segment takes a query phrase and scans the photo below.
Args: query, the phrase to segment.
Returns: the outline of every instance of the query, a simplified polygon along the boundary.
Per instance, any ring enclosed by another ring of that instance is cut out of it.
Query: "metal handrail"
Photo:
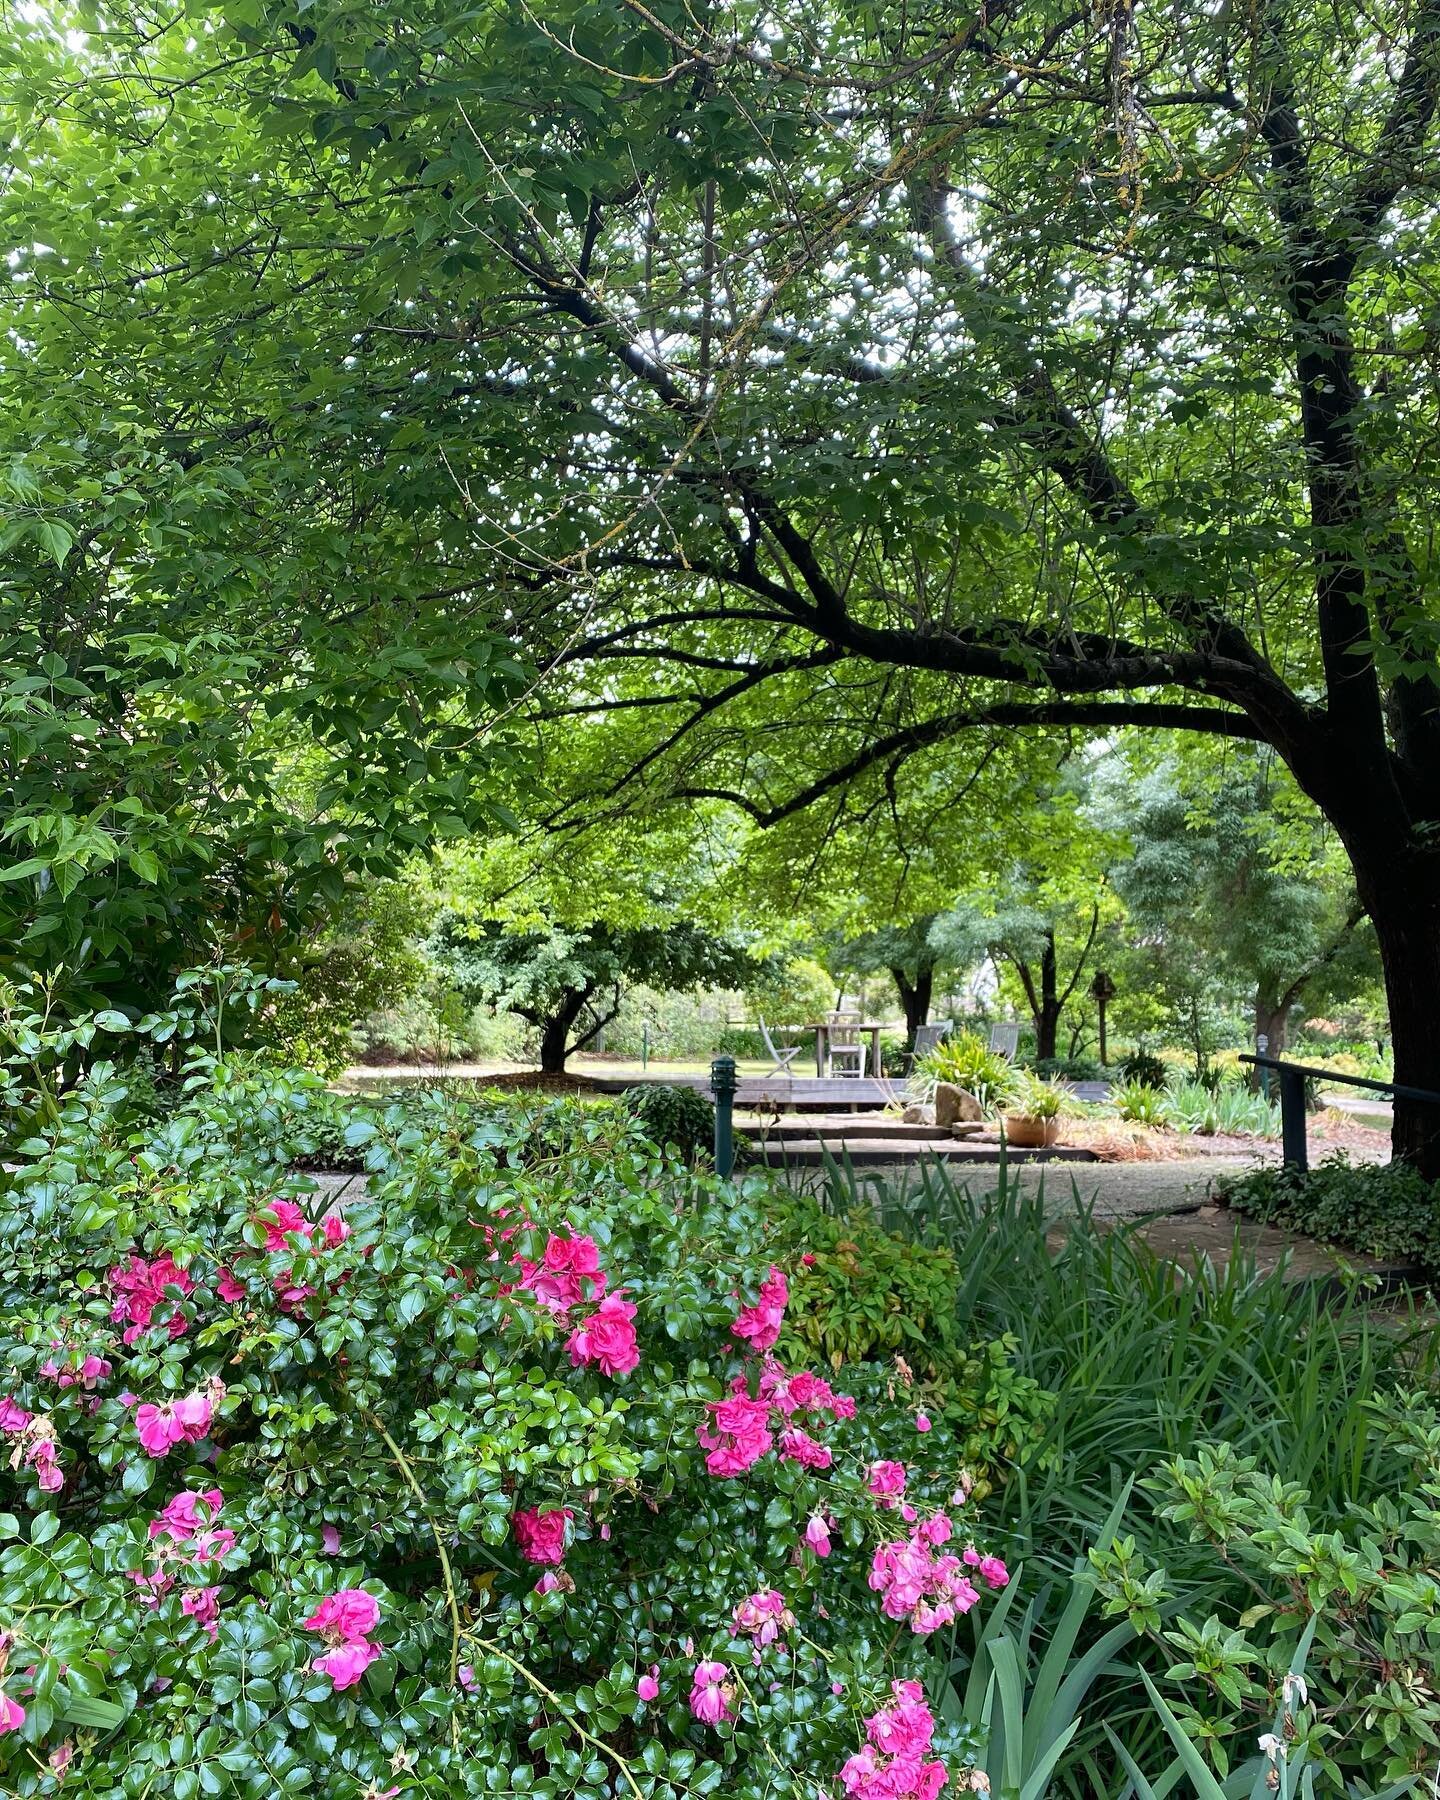
[[[1440,1104],[1440,1093],[1394,1082],[1339,1074],[1330,1070],[1269,1057],[1242,1053],[1239,1060],[1262,1069],[1278,1071],[1279,1077],[1283,1162],[1303,1172],[1308,1168],[1308,1147],[1306,1125],[1305,1083],[1310,1077],[1426,1103]]]

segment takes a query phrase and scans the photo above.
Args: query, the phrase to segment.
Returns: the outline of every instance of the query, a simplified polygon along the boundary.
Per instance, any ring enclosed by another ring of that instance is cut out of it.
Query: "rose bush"
[[[442,1100],[350,1124],[369,1182],[326,1193],[290,1166],[326,1104],[312,1081],[254,1068],[197,1063],[184,1106],[139,1132],[124,1123],[123,1078],[102,1065],[69,1094],[52,1130],[26,1144],[0,1198],[0,1436],[8,1449],[0,1661],[0,1763],[6,1792],[104,1796],[498,1794],[549,1796],[929,1796],[967,1782],[976,1734],[938,1712],[933,1633],[1005,1586],[1004,1547],[985,1533],[948,1404],[927,1409],[894,1364],[810,1370],[776,1356],[803,1250],[786,1266],[761,1180],[732,1189],[662,1158],[622,1118],[577,1125],[536,1154],[527,1116],[462,1112]]]

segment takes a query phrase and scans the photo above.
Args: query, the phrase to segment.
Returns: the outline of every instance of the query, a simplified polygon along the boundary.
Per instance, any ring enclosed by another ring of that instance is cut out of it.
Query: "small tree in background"
[[[657,926],[610,925],[599,921],[583,927],[517,928],[493,919],[470,924],[452,913],[442,918],[431,941],[431,953],[464,998],[518,1014],[537,1029],[541,1070],[548,1073],[563,1072],[567,1058],[592,1043],[617,1012],[627,986],[641,983],[662,991],[689,991],[703,987],[736,987],[755,975],[757,964],[746,950],[701,926],[684,920]]]

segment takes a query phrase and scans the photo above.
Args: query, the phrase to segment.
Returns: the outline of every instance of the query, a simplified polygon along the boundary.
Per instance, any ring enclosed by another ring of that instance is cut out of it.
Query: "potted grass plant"
[[[1059,1138],[1061,1117],[1065,1109],[1066,1091],[1060,1084],[1038,1078],[1023,1072],[1018,1073],[1003,1116],[1004,1134],[1009,1145],[1016,1148],[1043,1148],[1054,1144]]]

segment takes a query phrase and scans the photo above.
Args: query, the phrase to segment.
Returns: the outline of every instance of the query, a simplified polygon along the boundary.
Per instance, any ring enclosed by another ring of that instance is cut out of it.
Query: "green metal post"
[[[1279,1071],[1279,1088],[1282,1119],[1282,1156],[1285,1164],[1302,1172],[1308,1168],[1305,1072],[1301,1069],[1283,1065]]]
[[[720,1055],[712,1060],[710,1079],[711,1090],[715,1100],[714,1158],[717,1175],[727,1180],[733,1172],[734,1160],[733,1129],[733,1106],[736,1087],[736,1062],[731,1055]]]

